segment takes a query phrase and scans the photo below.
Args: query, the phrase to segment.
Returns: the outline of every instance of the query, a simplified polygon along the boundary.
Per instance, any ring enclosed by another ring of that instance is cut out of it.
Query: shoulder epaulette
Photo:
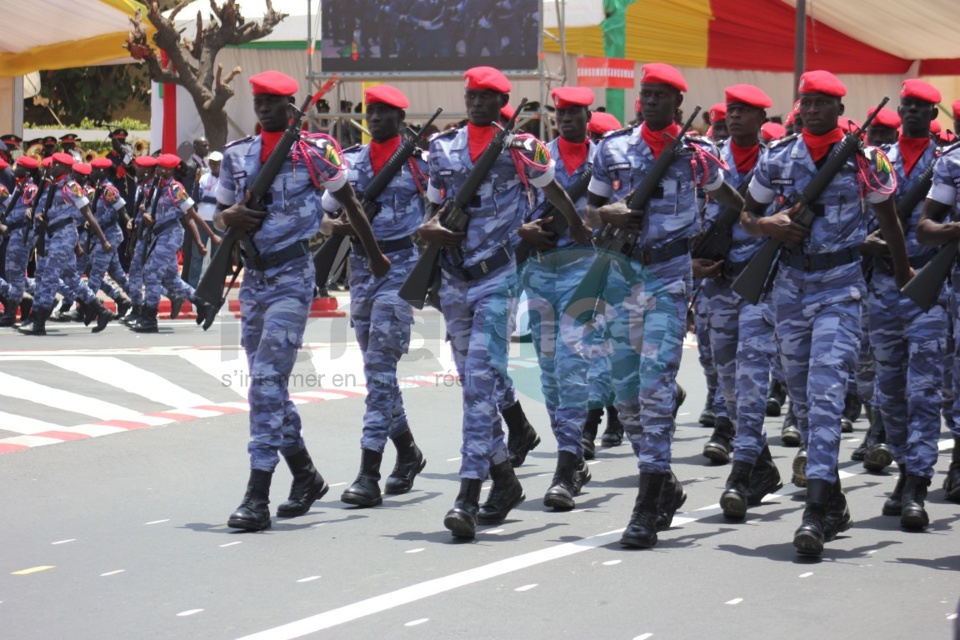
[[[248,137],[229,142],[225,145],[224,149],[227,149],[245,142],[253,141],[254,136],[248,136]]]
[[[636,127],[636,125],[629,125],[620,129],[610,131],[604,134],[602,138],[614,137],[620,135],[626,134],[632,132]]]
[[[429,141],[432,141],[436,139],[451,137],[455,135],[459,132],[460,128],[458,127],[453,128],[438,132],[429,137]]]
[[[353,152],[361,150],[363,146],[362,144],[356,144],[344,149],[343,148],[343,153]]]
[[[799,137],[799,134],[791,134],[779,139],[771,142],[768,147],[769,149],[773,149],[786,143],[791,142],[795,140]]]
[[[939,148],[936,152],[941,156],[942,156],[952,152],[960,148],[960,140],[954,142]]]

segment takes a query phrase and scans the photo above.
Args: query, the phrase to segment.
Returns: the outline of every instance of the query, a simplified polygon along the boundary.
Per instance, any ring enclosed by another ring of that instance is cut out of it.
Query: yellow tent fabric
[[[129,20],[142,5],[134,0],[0,0],[0,14],[5,18],[0,28],[0,71],[0,76],[7,77],[22,75],[39,70],[61,69],[99,64],[129,57],[123,46],[129,34]]]

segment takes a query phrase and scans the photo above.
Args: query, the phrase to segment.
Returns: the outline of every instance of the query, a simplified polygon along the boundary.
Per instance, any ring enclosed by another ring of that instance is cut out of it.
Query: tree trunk
[[[204,130],[204,133],[209,143],[211,151],[222,151],[228,141],[228,124],[227,115],[224,110],[214,111],[209,111],[200,109],[199,113]]]

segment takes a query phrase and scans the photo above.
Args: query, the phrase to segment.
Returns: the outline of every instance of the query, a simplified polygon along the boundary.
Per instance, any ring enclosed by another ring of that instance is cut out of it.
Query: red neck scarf
[[[264,163],[283,135],[284,131],[272,132],[262,131],[260,135],[262,143],[260,154],[260,162]]]
[[[379,173],[385,163],[399,147],[401,143],[401,137],[398,135],[384,142],[377,142],[372,140],[369,144],[371,166],[375,175]]]
[[[681,128],[678,124],[673,123],[662,129],[657,131],[651,130],[645,122],[641,127],[641,137],[651,150],[655,159],[659,158],[666,145],[672,142],[673,138],[679,135]],[[663,135],[669,133],[669,137]]]
[[[468,122],[467,126],[468,134],[468,142],[470,157],[472,162],[476,162],[483,152],[487,147],[495,134],[495,129],[492,125],[484,127],[474,125]]]
[[[843,139],[844,134],[843,130],[838,127],[833,130],[823,135],[817,135],[810,133],[805,127],[802,131],[802,137],[810,153],[811,158],[815,163],[820,161],[829,151],[832,146]]]
[[[899,146],[904,165],[905,175],[909,176],[918,161],[930,143],[929,137],[915,138],[906,138],[901,134],[899,141]]]
[[[589,141],[577,142],[571,142],[561,137],[558,140],[558,149],[568,175],[573,175],[577,169],[585,163],[589,152]]]
[[[756,144],[746,147],[737,146],[731,138],[729,141],[730,149],[736,164],[737,170],[740,175],[745,175],[754,167],[758,159],[760,145]]]

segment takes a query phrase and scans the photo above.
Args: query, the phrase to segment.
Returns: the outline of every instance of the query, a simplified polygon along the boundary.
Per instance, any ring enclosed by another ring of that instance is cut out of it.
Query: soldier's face
[[[804,128],[814,135],[823,135],[830,132],[838,126],[838,117],[843,114],[844,108],[839,98],[821,93],[801,94],[799,105],[799,113]]]
[[[479,90],[467,89],[464,96],[466,109],[470,123],[476,126],[488,126],[499,120],[501,110],[507,103],[508,95],[490,90]]]
[[[578,106],[569,108],[557,109],[556,114],[557,128],[560,134],[566,141],[579,143],[584,141],[586,137],[586,128],[590,118],[590,113],[587,108]]]
[[[727,118],[723,119],[720,119],[712,123],[712,138],[718,141],[725,140],[732,135],[728,127],[729,124]]]
[[[404,112],[401,110],[382,103],[374,103],[366,106],[366,120],[371,136],[375,142],[383,142],[392,138],[398,135],[400,130],[400,125]]]
[[[146,167],[139,165],[135,165],[135,171],[137,175],[138,180],[142,181],[150,179],[153,175],[154,171],[154,167]]]
[[[906,137],[923,137],[928,135],[931,121],[936,118],[938,112],[936,106],[932,103],[914,98],[902,98],[897,112],[901,116],[903,130]]]
[[[885,145],[892,144],[898,141],[898,130],[883,126],[871,125],[867,130],[867,143],[872,146]],[[926,137],[924,135],[915,137]]]
[[[742,138],[756,136],[759,131],[765,115],[765,111],[742,103],[729,103],[727,106],[727,114],[724,121],[726,128],[735,141]],[[714,124],[714,133],[716,138],[716,124]]]
[[[174,170],[170,168],[168,168],[157,166],[155,170],[156,174],[160,180],[164,180],[170,177]]]
[[[264,131],[273,132],[283,131],[289,123],[290,117],[290,97],[266,94],[254,95],[254,108],[256,116],[261,126]]]
[[[659,131],[672,123],[677,110],[682,103],[682,95],[676,88],[669,85],[656,83],[641,83],[639,94],[639,111],[644,121],[652,130]]]

